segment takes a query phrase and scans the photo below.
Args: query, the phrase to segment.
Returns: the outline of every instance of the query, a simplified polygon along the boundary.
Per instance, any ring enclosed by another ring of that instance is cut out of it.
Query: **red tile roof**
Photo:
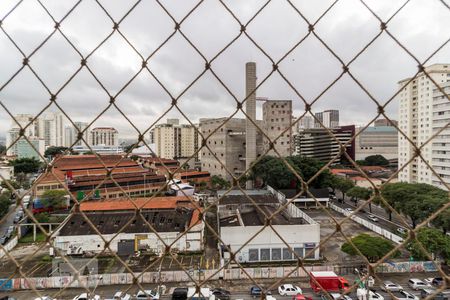
[[[174,197],[166,197],[144,198],[133,198],[134,204],[130,199],[126,198],[121,198],[111,199],[100,201],[86,201],[81,203],[80,208],[81,211],[99,211],[122,210],[135,210],[136,207],[146,209],[173,209],[179,206],[192,206],[194,205],[190,202],[190,198],[185,196],[178,196]]]
[[[64,171],[69,170],[92,169],[100,169],[104,168],[104,164],[107,167],[114,167],[117,163],[119,167],[128,167],[139,166],[137,163],[129,158],[123,158],[122,160],[122,155],[100,155],[98,159],[96,155],[66,155],[62,156],[59,156],[54,159],[52,163],[54,167],[60,170]]]
[[[336,175],[337,174],[359,174],[361,173],[356,170],[348,169],[330,169],[331,173]]]

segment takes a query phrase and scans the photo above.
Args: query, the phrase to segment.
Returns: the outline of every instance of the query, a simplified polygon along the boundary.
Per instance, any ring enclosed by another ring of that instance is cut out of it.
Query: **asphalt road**
[[[7,215],[1,220],[0,225],[0,237],[4,235],[5,235],[6,232],[9,226],[14,225],[14,220],[16,213],[18,209],[16,206],[16,204],[12,204],[9,209],[9,211]]]
[[[401,235],[397,231],[398,228],[406,228],[401,224],[396,223],[398,222],[393,222],[389,221],[385,213],[383,209],[376,206],[372,204],[372,213],[369,212],[368,206],[365,206],[362,211],[355,212],[355,214],[364,219],[372,223],[390,231],[391,232],[397,235]],[[332,203],[344,209],[349,208],[355,211],[358,208],[354,204],[354,202],[346,201],[343,203],[336,201]],[[376,223],[368,218],[370,214],[375,216],[379,219]],[[379,213],[381,209],[384,213],[384,214]]]
[[[232,287],[230,290],[232,291],[230,300],[257,300],[261,298],[254,298],[248,293],[250,285],[241,284]],[[113,285],[111,286],[100,286],[95,290],[95,294],[100,295],[102,300],[105,299],[111,299],[115,292],[120,290],[125,291],[130,287],[126,285]],[[14,297],[18,300],[32,300],[39,296],[34,291],[16,291],[18,292],[4,293],[0,293],[0,297],[7,295]],[[56,299],[61,300],[72,299],[79,294],[86,292],[81,289],[68,289],[63,292],[62,296]],[[408,292],[419,297],[420,299],[420,292],[410,289],[407,284],[408,274],[403,274],[404,276],[399,280],[394,282],[398,283]],[[310,288],[302,288],[304,295],[311,297],[314,299],[320,299],[320,295],[315,295]],[[275,289],[272,292],[272,296],[277,300],[291,300],[293,296],[280,296]],[[53,290],[40,290],[41,295],[56,295],[59,291],[55,289]],[[168,287],[168,293],[161,296],[161,300],[167,300],[171,299],[171,292],[175,286]],[[393,299],[388,293],[380,291],[380,290],[376,285],[375,289],[387,300]],[[135,295],[138,290],[138,288],[134,286],[127,291],[130,295]],[[155,289],[156,285],[143,284],[145,289]],[[356,293],[351,293],[350,296],[352,299],[356,299]],[[418,278],[424,279],[424,275],[417,275]],[[450,299],[450,290],[445,291]],[[183,283],[178,286],[184,286],[187,284]]]

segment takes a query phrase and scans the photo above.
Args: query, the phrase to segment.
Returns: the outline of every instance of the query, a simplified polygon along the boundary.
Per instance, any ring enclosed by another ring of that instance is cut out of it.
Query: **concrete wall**
[[[374,232],[398,244],[402,243],[403,242],[403,238],[389,231],[378,226],[367,220],[361,218],[355,215],[352,215],[351,218],[354,221],[360,224]],[[352,213],[345,210],[333,204],[330,204],[329,207],[338,212],[347,216],[351,215]]]
[[[18,244],[18,238],[19,237],[15,236],[9,242],[4,245],[3,246],[4,249],[9,252],[10,251]],[[0,258],[4,257],[6,255],[4,250],[2,249],[0,249]]]
[[[154,233],[141,233],[137,234],[125,233],[121,233],[110,242],[110,250],[117,253],[118,247],[118,243],[122,240],[135,240],[135,236],[139,236],[139,244],[157,253],[164,250],[165,247],[160,238],[167,244],[171,244],[180,234],[181,236],[172,247],[184,252],[194,252],[203,250],[203,235],[204,223],[192,227],[194,228],[186,234],[175,232],[162,232],[157,234],[161,235],[159,239]],[[104,251],[104,240],[97,235],[75,235],[71,236],[56,236],[53,246],[66,253],[70,247],[77,248],[81,248],[83,252],[89,252],[98,253]],[[103,238],[107,241],[109,241],[116,235],[112,234],[107,235],[103,235]],[[147,236],[147,239],[142,239],[142,236]],[[105,251],[108,252],[107,248]]]
[[[320,242],[320,228],[319,224],[311,224],[309,225],[273,225],[273,227],[283,239],[283,241],[274,231],[271,227],[266,227],[260,233],[262,226],[237,226],[221,227],[220,235],[223,242],[230,247],[233,252],[238,250],[248,241],[250,241],[240,251],[237,255],[237,259],[241,262],[249,261],[249,249],[287,248],[285,242],[292,248],[305,248],[305,243],[313,243],[317,246]],[[319,249],[316,248],[313,259],[319,259]]]

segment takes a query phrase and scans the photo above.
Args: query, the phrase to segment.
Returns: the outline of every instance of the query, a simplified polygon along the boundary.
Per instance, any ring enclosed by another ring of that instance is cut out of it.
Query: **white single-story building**
[[[170,248],[179,252],[195,252],[203,250],[203,235],[204,225],[200,217],[200,211],[194,207],[187,197],[157,197],[152,199],[148,198],[136,198],[132,200],[141,208],[141,213],[136,215],[133,203],[128,199],[115,199],[103,201],[89,201],[81,203],[80,210],[85,213],[91,224],[79,213],[72,213],[58,231],[53,243],[54,248],[67,254],[80,254],[105,252],[115,252],[121,255],[128,255],[138,251],[146,251],[156,253],[165,252],[165,244],[170,245],[178,239]],[[109,249],[105,249],[105,243],[95,230],[94,227],[98,230],[104,239],[109,242]],[[120,230],[120,234],[113,238]],[[153,230],[158,233],[158,237]]]
[[[240,191],[232,191],[226,194],[219,192],[218,219],[220,226],[220,237],[223,242],[221,249],[225,259],[228,255],[226,245],[234,252],[242,248],[236,255],[236,259],[240,262],[248,263],[255,262],[287,261],[296,259],[294,253],[299,257],[309,259],[319,259],[320,225],[293,204],[289,204],[278,213],[277,212],[286,202],[282,194],[265,190],[246,190],[247,197]],[[272,216],[271,226],[265,226],[267,217]]]

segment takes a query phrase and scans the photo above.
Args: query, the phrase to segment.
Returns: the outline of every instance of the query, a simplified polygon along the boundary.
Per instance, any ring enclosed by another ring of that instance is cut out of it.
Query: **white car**
[[[121,291],[118,291],[114,294],[113,299],[114,300],[131,300],[131,295],[125,293]]]
[[[278,293],[282,296],[294,296],[298,294],[302,294],[302,289],[297,286],[295,286],[291,284],[283,284],[278,287]]]
[[[412,278],[408,280],[408,284],[413,290],[417,290],[431,287],[432,286],[419,279],[415,278]]]
[[[357,291],[357,297],[358,299],[377,300],[384,300],[384,297],[380,294],[371,290],[369,290],[362,288],[358,288]],[[367,296],[368,293],[368,298]]]
[[[425,278],[423,281],[426,283],[431,286],[434,278],[430,277],[431,278]]]
[[[151,290],[146,290],[144,291],[140,290],[136,295],[136,299],[146,299],[159,300],[160,296],[158,292]]]
[[[73,298],[73,300],[99,300],[101,299],[99,295],[95,295],[92,297],[91,295],[89,298],[87,293],[83,293],[79,295],[78,295]]]
[[[44,296],[36,298],[33,300],[54,300],[54,298],[47,296]]]
[[[265,298],[267,300],[276,300],[276,298],[271,295],[266,295]]]
[[[393,293],[393,294],[397,300],[419,300],[419,297],[416,296],[412,294],[405,291],[398,291],[400,292]]]
[[[344,210],[348,212],[353,212],[352,208],[345,208]]]
[[[369,219],[374,222],[378,222],[379,220],[376,216],[372,215],[368,215],[368,219]]]
[[[396,292],[404,290],[403,289],[403,287],[390,281],[386,281],[381,285],[380,289],[386,292],[387,291]]]
[[[330,293],[329,295],[335,300],[353,300],[352,298],[347,295],[345,295],[337,293]],[[328,295],[326,295],[322,294],[321,297],[322,300],[327,300],[329,299]]]

